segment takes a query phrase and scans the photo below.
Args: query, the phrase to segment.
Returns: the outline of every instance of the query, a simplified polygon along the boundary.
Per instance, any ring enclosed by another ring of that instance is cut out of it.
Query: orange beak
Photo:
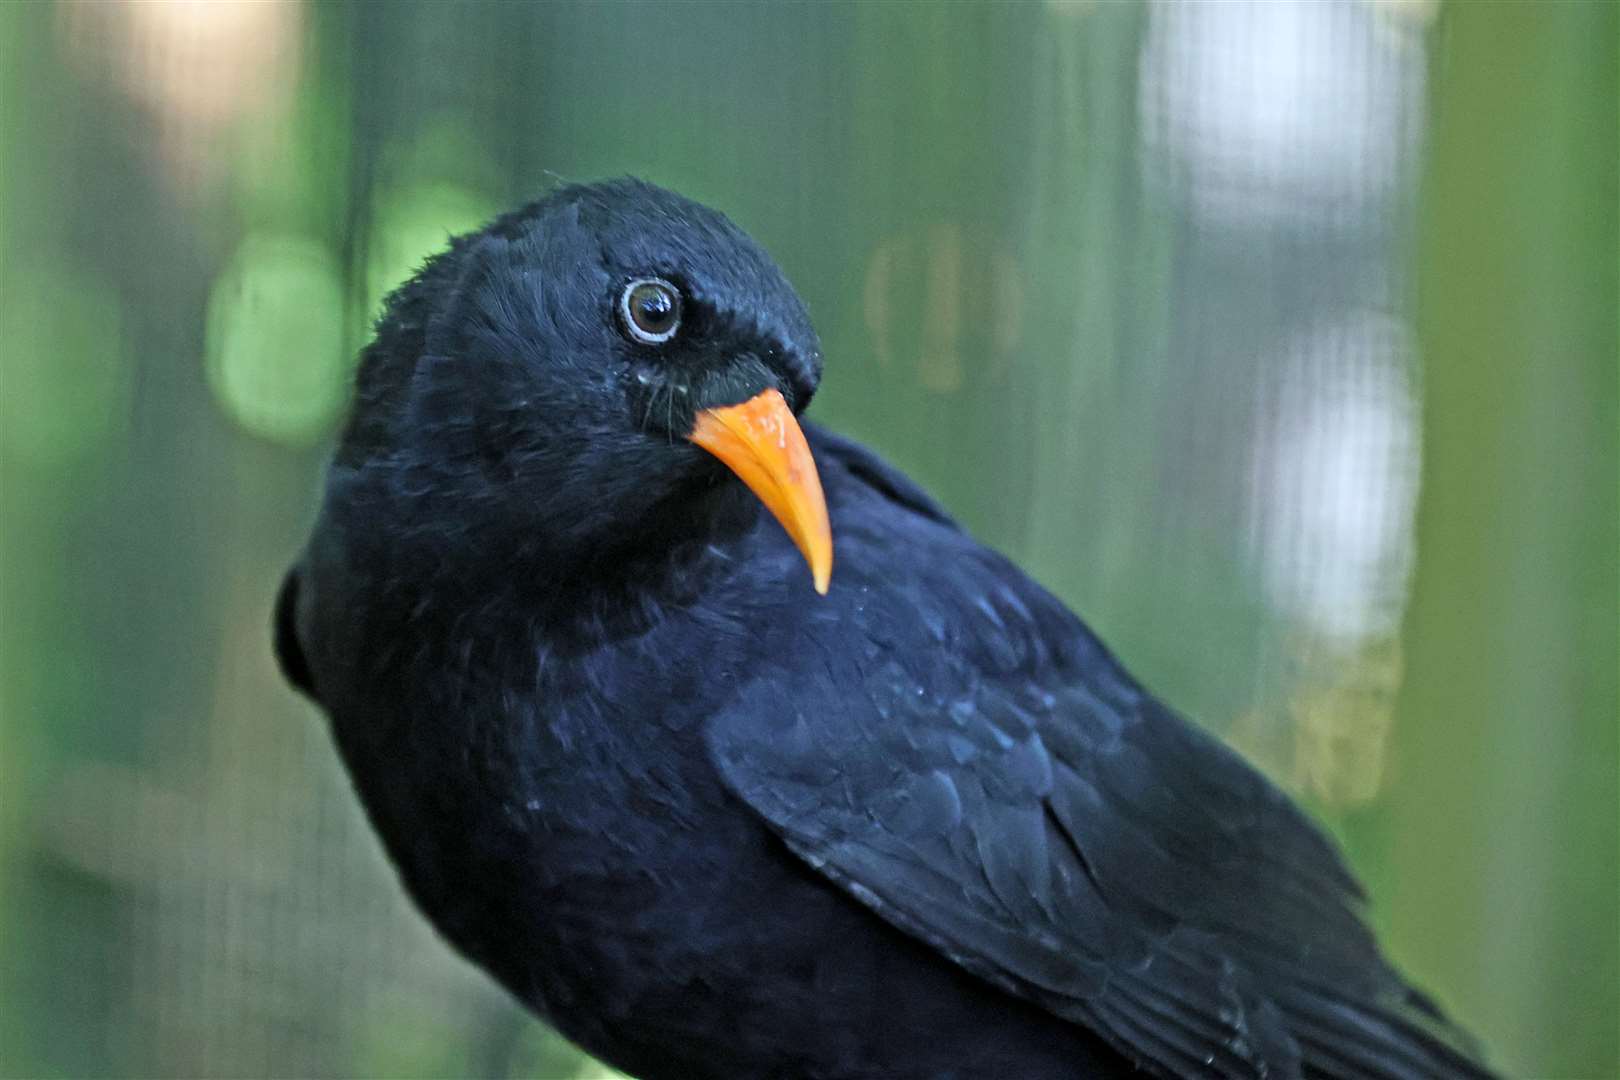
[[[816,591],[824,596],[828,590],[832,565],[832,543],[827,510],[817,469],[801,428],[780,392],[771,388],[740,404],[699,411],[689,440],[717,457],[742,480],[782,525],[809,565]]]

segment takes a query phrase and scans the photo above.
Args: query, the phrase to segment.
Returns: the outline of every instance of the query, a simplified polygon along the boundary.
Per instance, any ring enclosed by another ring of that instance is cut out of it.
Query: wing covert
[[[791,681],[750,682],[706,730],[712,756],[730,788],[768,822],[796,853],[877,913],[989,981],[1104,1035],[1119,1049],[1163,1076],[1436,1078],[1483,1075],[1450,1027],[1385,964],[1361,918],[1361,892],[1330,844],[1277,790],[1231,752],[1144,693],[1058,603],[981,549],[951,572],[918,568],[918,608],[900,614],[859,606],[836,632],[864,637],[864,649],[804,647]],[[984,597],[965,621],[928,609],[940,589]]]

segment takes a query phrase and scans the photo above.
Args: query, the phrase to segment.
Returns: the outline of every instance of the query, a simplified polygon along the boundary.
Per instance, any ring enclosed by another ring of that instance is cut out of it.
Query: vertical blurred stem
[[[1406,627],[1409,673],[1396,730],[1398,766],[1409,774],[1392,811],[1392,944],[1417,978],[1444,987],[1453,1009],[1485,1037],[1497,1064],[1517,1076],[1616,1076],[1620,973],[1617,934],[1617,549],[1617,10],[1611,2],[1450,4],[1444,10],[1435,62],[1432,153],[1424,194],[1419,306],[1426,367],[1425,457],[1415,592]]]

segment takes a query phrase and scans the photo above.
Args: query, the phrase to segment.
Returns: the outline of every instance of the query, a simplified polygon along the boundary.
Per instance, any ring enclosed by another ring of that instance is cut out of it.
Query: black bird
[[[409,893],[446,938],[562,1032],[604,1060],[643,1078],[1375,1077],[1420,1080],[1485,1075],[1466,1037],[1384,960],[1362,919],[1363,894],[1328,840],[1259,773],[1148,694],[1064,605],[959,528],[927,494],[864,447],[797,419],[818,386],[823,356],[803,305],[770,258],[722,214],[640,181],[565,187],[454,242],[392,296],[359,368],[357,401],[329,471],[321,516],[277,603],[276,646],[287,677],[323,707],[357,790]]]

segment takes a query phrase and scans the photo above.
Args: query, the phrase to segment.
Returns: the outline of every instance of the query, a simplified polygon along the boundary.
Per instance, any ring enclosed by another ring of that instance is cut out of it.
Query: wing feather
[[[1362,919],[1363,893],[1331,844],[1280,792],[1229,750],[1144,693],[1079,621],[1007,563],[974,543],[866,456],[830,482],[844,550],[836,596],[855,598],[841,616],[779,631],[769,678],[747,683],[706,728],[711,754],[727,785],[811,864],[876,912],[976,974],[1104,1036],[1126,1055],[1165,1076],[1442,1078],[1485,1076],[1466,1043],[1384,960]],[[893,529],[895,505],[910,509],[908,545],[882,535],[851,481],[886,506],[881,523]],[[822,445],[836,468],[850,451]]]

